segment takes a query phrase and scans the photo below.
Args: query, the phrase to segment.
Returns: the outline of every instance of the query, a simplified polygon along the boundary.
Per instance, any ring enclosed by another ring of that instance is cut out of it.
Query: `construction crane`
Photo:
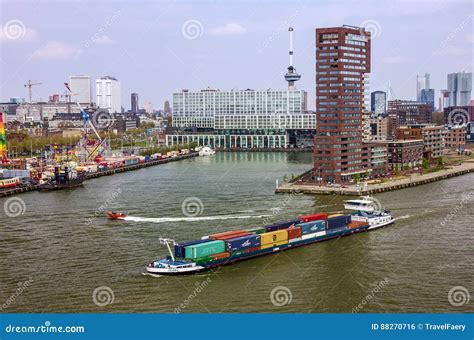
[[[28,87],[29,101],[31,104],[32,100],[32,86],[39,85],[43,84],[39,82],[33,82],[32,80],[28,80],[28,81],[25,85],[24,83],[24,87]]]
[[[86,161],[90,160],[92,156],[94,156],[97,151],[100,154],[102,154],[107,144],[107,138],[102,139],[93,123],[92,122],[88,113],[83,109],[77,99],[76,104],[80,111],[84,120],[84,137],[83,146],[86,151]],[[88,142],[87,133],[87,127],[89,126],[96,136],[98,141],[92,151],[87,151],[87,140]],[[66,90],[67,95],[70,99],[74,95],[72,92],[68,83],[64,83]]]

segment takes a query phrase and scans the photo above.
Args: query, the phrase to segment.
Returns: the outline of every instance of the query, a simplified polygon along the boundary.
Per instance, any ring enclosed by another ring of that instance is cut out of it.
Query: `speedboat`
[[[107,216],[111,219],[122,219],[126,217],[127,216],[123,213],[111,211],[107,212],[106,211]]]

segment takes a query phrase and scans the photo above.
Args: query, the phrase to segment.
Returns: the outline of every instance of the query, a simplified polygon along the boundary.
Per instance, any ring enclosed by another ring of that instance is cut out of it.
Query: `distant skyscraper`
[[[459,72],[459,73],[448,74],[447,82],[449,95],[449,102],[448,106],[465,106],[469,105],[471,99],[472,83],[472,73]]]
[[[382,115],[386,113],[386,93],[382,91],[375,91],[371,93],[371,112],[375,114],[376,115]]]
[[[70,76],[69,81],[69,86],[72,92],[71,99],[73,101],[78,101],[81,105],[88,106],[92,103],[91,94],[91,81],[90,76],[80,75],[76,75],[74,76]]]
[[[424,89],[429,89],[430,87],[430,75],[428,74],[424,74],[426,75],[417,75],[416,78],[416,95],[417,101],[421,101],[421,91]]]
[[[139,102],[138,93],[132,93],[131,96],[131,112],[134,113],[138,113],[139,107]]]
[[[145,102],[143,106],[143,109],[144,107],[146,113],[152,114],[154,110],[153,108],[153,104],[150,102]]]
[[[164,112],[167,116],[168,115],[172,113],[172,108],[171,110],[170,104],[168,100],[167,99],[164,103]]]
[[[121,113],[121,87],[120,83],[115,77],[106,76],[96,80],[96,87],[97,107],[104,109],[108,109],[112,113]]]
[[[420,101],[423,102],[430,103],[434,109],[435,96],[434,89],[423,89],[422,88]]]
[[[316,113],[317,117],[316,132],[314,140],[314,166],[313,173],[319,182],[334,182],[339,183],[349,181],[355,175],[365,173],[371,167],[363,155],[362,133],[363,129],[363,117],[366,81],[371,69],[370,62],[370,56],[371,44],[370,33],[363,28],[348,26],[329,28],[316,28]]]

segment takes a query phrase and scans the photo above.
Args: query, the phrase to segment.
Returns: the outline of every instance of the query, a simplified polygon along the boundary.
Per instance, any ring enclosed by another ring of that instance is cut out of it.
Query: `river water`
[[[306,153],[219,153],[214,156],[195,158],[87,181],[83,187],[74,190],[45,193],[34,192],[16,196],[24,206],[23,215],[9,217],[0,209],[0,307],[5,312],[212,312],[220,313],[259,312],[472,312],[474,295],[473,279],[474,173],[414,188],[380,194],[375,197],[399,219],[394,225],[370,232],[324,242],[219,268],[215,271],[193,276],[155,277],[141,274],[147,262],[167,252],[158,242],[159,237],[188,240],[215,232],[260,225],[318,211],[337,212],[343,210],[343,196],[274,195],[275,181],[308,170],[311,166],[311,155]],[[127,221],[112,221],[102,216],[104,210],[120,210],[131,216]],[[6,199],[0,199],[1,208],[5,208]]]

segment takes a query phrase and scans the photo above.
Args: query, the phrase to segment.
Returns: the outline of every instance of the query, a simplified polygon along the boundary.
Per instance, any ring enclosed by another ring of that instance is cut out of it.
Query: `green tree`
[[[439,168],[443,168],[444,164],[444,162],[443,157],[439,157],[438,159],[437,157],[437,167]]]
[[[430,166],[428,159],[424,158],[423,157],[422,163],[422,167],[424,170],[428,170]]]

